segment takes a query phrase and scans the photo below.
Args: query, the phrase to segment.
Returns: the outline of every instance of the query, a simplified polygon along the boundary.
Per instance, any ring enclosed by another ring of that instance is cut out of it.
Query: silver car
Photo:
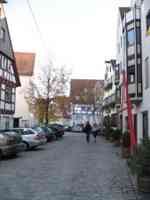
[[[39,134],[38,132],[31,128],[13,128],[15,129],[11,129],[21,134],[23,143],[24,143],[24,147],[26,150],[38,147],[38,146],[43,145],[47,142],[46,138],[44,134]]]

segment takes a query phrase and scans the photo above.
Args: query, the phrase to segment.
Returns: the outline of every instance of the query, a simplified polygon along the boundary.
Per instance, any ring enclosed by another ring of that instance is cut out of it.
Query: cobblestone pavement
[[[121,160],[117,152],[118,150],[113,145],[106,142],[103,138],[99,137],[96,145],[92,139],[90,144],[85,143],[85,138],[84,134],[74,133],[75,134],[67,133],[62,140],[48,144],[41,149],[22,153],[18,158],[0,161],[0,200],[136,200],[136,193],[127,172],[125,161]]]

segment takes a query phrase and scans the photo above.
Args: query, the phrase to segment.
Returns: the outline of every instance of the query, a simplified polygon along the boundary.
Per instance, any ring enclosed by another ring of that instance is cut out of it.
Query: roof
[[[79,97],[86,95],[85,94],[86,90],[88,95],[88,99],[86,103],[87,104],[92,104],[93,100],[94,100],[93,97],[95,96],[91,95],[91,93],[96,86],[97,82],[98,84],[99,82],[103,89],[104,82],[103,80],[87,79],[71,79],[71,86],[70,93],[71,101],[72,103],[81,104],[85,104],[85,100],[84,102],[82,98]]]
[[[33,75],[35,60],[35,53],[18,52],[17,52],[15,52],[16,64],[19,75],[26,76],[31,76]]]
[[[119,7],[120,14],[122,19],[124,18],[124,14],[128,12],[129,10],[130,12],[131,7]]]
[[[9,60],[10,58],[13,63],[13,68],[15,76],[16,82],[16,87],[19,87],[21,85],[18,72],[17,69],[15,59],[14,52],[11,39],[11,35],[10,34],[8,25],[6,15],[5,17],[5,13],[3,5],[1,4],[2,2],[0,4],[1,13],[0,22],[0,29],[3,28],[4,28],[5,32],[5,40],[2,40],[0,43],[0,51],[5,57],[6,55]]]

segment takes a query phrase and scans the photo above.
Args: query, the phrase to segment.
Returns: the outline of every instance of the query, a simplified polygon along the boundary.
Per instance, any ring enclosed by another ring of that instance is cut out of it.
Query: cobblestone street
[[[0,188],[1,200],[136,200],[136,194],[132,185],[131,180],[128,174],[125,161],[121,159],[117,152],[118,148],[113,147],[113,145],[106,142],[103,138],[99,137],[96,145],[92,139],[89,145],[85,141],[85,137],[83,134],[75,133],[67,133],[63,139],[53,143],[50,143],[40,149],[21,153],[20,156],[14,159],[3,160],[0,164]]]

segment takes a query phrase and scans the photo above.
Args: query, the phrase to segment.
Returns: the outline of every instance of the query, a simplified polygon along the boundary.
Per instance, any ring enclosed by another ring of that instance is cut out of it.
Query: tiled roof
[[[35,60],[35,53],[31,53],[19,52],[15,52],[16,64],[18,73],[20,74],[18,75],[27,76],[31,76],[33,75]]]
[[[89,104],[92,104],[94,96],[92,95],[90,95],[93,90],[98,82],[99,82],[102,87],[103,87],[104,83],[104,81],[102,80],[86,79],[71,79],[71,84],[70,95],[72,103],[82,104],[83,103],[82,96],[83,95],[84,97],[84,92],[88,91],[87,92],[88,96],[88,101],[85,103]]]

